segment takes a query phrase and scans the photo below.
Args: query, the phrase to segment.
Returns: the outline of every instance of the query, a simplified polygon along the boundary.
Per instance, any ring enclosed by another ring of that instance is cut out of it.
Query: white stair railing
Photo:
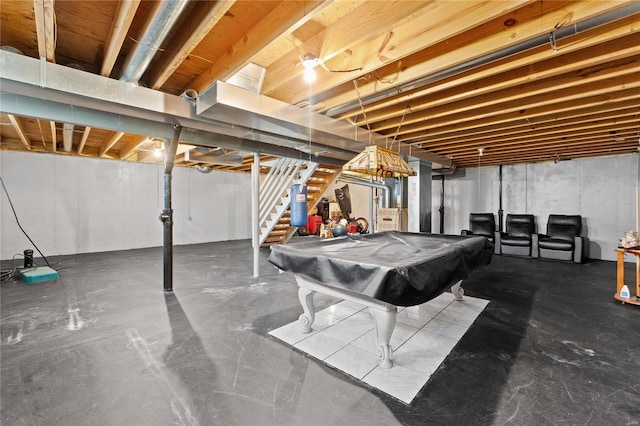
[[[318,166],[318,163],[287,158],[281,158],[271,163],[271,169],[260,185],[259,219],[260,239],[261,246],[277,225],[284,213],[289,209],[290,203],[289,193],[291,186],[295,183],[305,184]]]

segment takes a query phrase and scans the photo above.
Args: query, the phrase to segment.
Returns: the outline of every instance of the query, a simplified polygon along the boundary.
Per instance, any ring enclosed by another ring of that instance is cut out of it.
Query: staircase
[[[309,211],[317,205],[324,193],[338,177],[342,169],[337,166],[322,165],[308,161],[283,158],[264,164],[271,167],[269,172],[260,185],[260,206],[259,211],[260,245],[280,244],[286,242],[298,228],[290,225],[290,207],[289,190],[294,183],[307,183],[307,210]]]

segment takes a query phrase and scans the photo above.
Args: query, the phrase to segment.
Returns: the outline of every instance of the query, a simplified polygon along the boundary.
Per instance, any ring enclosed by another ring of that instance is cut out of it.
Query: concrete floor
[[[1,284],[1,421],[3,425],[499,425],[631,425],[640,423],[640,307],[614,302],[616,263],[598,260],[583,265],[508,257],[494,257],[492,264],[474,273],[464,284],[466,294],[490,300],[485,310],[409,406],[294,350],[266,333],[296,319],[301,311],[292,274],[278,272],[266,261],[268,249],[261,250],[261,277],[252,278],[252,252],[248,240],[175,247],[174,294],[162,292],[162,250],[158,248],[71,256],[50,259],[60,273],[57,281],[28,284],[16,281]],[[318,309],[336,302],[331,298],[317,295]],[[630,278],[636,266],[628,263]]]

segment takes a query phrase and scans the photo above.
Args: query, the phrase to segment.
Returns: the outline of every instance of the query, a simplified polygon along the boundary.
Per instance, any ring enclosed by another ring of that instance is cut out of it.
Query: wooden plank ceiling
[[[190,88],[200,93],[217,80],[226,80],[251,62],[266,69],[262,94],[357,125],[364,131],[386,136],[391,144],[414,144],[452,159],[458,168],[529,162],[569,160],[573,158],[638,152],[640,137],[640,13],[632,1],[518,1],[330,1],[210,1],[186,1],[178,18],[159,45],[150,47],[155,53],[138,81],[146,87],[177,95]],[[134,0],[119,1],[71,0],[1,0],[0,40],[2,48],[120,80],[128,56],[141,42],[158,2]],[[65,143],[65,123],[1,113],[1,148],[150,162],[162,161],[154,155],[159,142],[142,135],[121,133],[76,125],[66,130],[73,137]],[[317,59],[315,82],[305,82],[300,58],[308,53]],[[187,160],[185,153],[192,146],[182,146],[178,152],[177,165],[203,167],[204,163]],[[247,171],[252,157],[246,152],[242,166],[206,164],[212,168]]]

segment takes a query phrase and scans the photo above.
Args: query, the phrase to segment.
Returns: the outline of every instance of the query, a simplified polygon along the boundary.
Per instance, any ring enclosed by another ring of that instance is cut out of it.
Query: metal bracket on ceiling
[[[552,31],[549,37],[551,46],[554,53],[557,52],[557,48],[556,35],[555,31]]]

